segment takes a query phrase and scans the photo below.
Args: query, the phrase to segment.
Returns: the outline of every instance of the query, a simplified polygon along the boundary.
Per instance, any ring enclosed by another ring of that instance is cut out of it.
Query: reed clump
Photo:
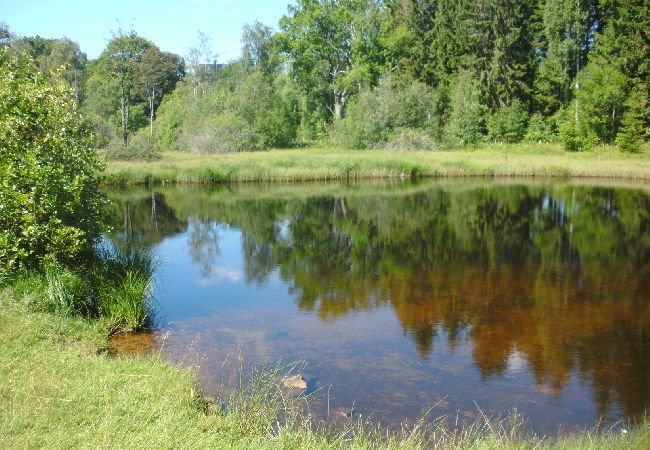
[[[152,298],[153,278],[156,268],[155,260],[148,250],[130,247],[121,248],[111,245],[105,245],[96,249],[83,266],[70,267],[55,261],[46,262],[42,270],[13,275],[13,281],[6,281],[5,284],[12,284],[14,290],[23,302],[35,310],[60,316],[71,317],[104,318],[108,320],[112,331],[134,331],[150,328],[153,323],[153,302]]]

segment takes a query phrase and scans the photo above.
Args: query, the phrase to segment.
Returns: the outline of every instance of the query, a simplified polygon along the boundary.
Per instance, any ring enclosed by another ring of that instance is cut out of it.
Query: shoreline
[[[102,184],[109,186],[184,184],[217,184],[263,182],[277,183],[387,179],[404,180],[458,178],[496,179],[500,178],[565,179],[593,179],[624,180],[650,182],[650,154],[647,150],[637,154],[626,154],[610,148],[580,153],[565,152],[558,144],[548,144],[535,153],[535,147],[513,144],[473,149],[438,151],[433,152],[369,150],[350,150],[315,148],[238,153],[202,154],[171,152],[164,153],[161,159],[150,161],[108,161]]]
[[[0,444],[4,448],[68,448],[91,447],[150,448],[273,448],[296,449],[345,448],[373,449],[378,448],[408,449],[415,448],[543,448],[602,449],[646,448],[650,442],[650,420],[646,418],[636,424],[618,424],[600,429],[596,427],[565,435],[539,436],[529,433],[521,416],[515,413],[502,418],[485,418],[461,429],[448,429],[439,417],[426,417],[394,432],[368,420],[348,420],[342,430],[330,424],[316,424],[308,417],[300,415],[298,408],[278,387],[278,371],[260,372],[253,380],[238,387],[233,395],[211,404],[201,393],[196,369],[182,368],[167,360],[159,353],[126,357],[110,357],[99,349],[106,345],[109,330],[104,319],[85,319],[35,311],[31,305],[37,292],[19,292],[10,286],[0,289],[0,399]]]

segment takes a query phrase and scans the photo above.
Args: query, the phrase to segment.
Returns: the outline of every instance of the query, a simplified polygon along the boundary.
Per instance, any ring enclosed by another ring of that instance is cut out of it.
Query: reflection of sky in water
[[[502,211],[489,203],[479,211],[495,209],[498,219],[505,215],[504,235],[496,234],[497,245],[510,245],[510,253],[496,254],[506,262],[488,270],[472,259],[429,264],[433,267],[401,266],[395,261],[403,255],[381,240],[370,244],[362,264],[371,264],[376,254],[387,253],[395,271],[383,266],[368,275],[352,263],[347,270],[333,267],[355,254],[320,255],[318,246],[329,239],[326,221],[336,221],[329,245],[345,253],[346,238],[369,219],[357,218],[359,225],[339,217],[361,209],[368,202],[334,201],[333,212],[317,207],[309,227],[319,229],[302,242],[290,214],[266,225],[275,229],[274,243],[264,242],[272,252],[271,264],[263,277],[251,276],[250,258],[269,257],[255,253],[244,254],[251,240],[236,226],[189,216],[185,232],[174,232],[155,241],[155,251],[162,261],[157,277],[156,296],[159,324],[171,332],[165,343],[166,352],[175,360],[186,361],[189,347],[202,354],[201,373],[208,390],[216,390],[226,376],[224,361],[235,361],[240,351],[249,364],[282,362],[306,364],[303,372],[315,394],[311,408],[321,418],[328,402],[331,410],[354,407],[356,412],[386,422],[417,418],[421,412],[435,405],[432,415],[450,414],[468,422],[478,416],[477,405],[486,414],[501,414],[517,408],[537,432],[552,433],[562,428],[591,426],[599,420],[598,404],[608,405],[604,412],[611,421],[625,416],[616,404],[618,393],[612,390],[605,399],[594,383],[600,378],[646,389],[649,382],[641,379],[648,356],[624,353],[616,364],[638,364],[641,369],[618,373],[618,368],[603,363],[631,331],[615,328],[636,319],[643,334],[645,325],[633,312],[646,283],[632,270],[621,264],[614,276],[606,270],[600,273],[570,251],[558,250],[559,258],[548,260],[541,275],[529,271],[538,269],[541,252],[563,245],[585,226],[577,213],[590,205],[589,195],[570,200],[544,192],[529,200],[523,195],[514,196],[522,205],[509,203]],[[440,235],[435,223],[411,232],[418,237],[405,243],[409,259],[431,244],[426,241]],[[483,235],[492,231],[480,221],[471,218],[452,201],[442,210],[451,215],[450,223],[466,220]],[[277,262],[291,245],[303,252],[296,261]],[[321,292],[311,304],[303,297],[310,288]],[[591,202],[608,212],[611,200]],[[306,199],[295,210],[309,216]],[[309,271],[311,259],[320,264],[317,274]],[[593,241],[609,243],[597,234],[586,235]],[[394,225],[376,213],[383,228]],[[253,220],[254,232],[266,236]],[[523,244],[515,239],[518,234],[525,237]],[[514,217],[521,209],[528,216]],[[610,217],[619,217],[619,211],[612,210]],[[426,217],[437,221],[436,213]],[[334,275],[326,273],[330,264]]]

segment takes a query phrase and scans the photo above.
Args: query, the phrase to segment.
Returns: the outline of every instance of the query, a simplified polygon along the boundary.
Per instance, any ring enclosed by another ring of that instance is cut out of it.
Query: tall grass
[[[281,182],[327,180],[348,180],[378,178],[469,177],[509,177],[516,176],[554,178],[581,177],[650,180],[650,152],[647,148],[639,154],[625,154],[609,148],[580,153],[567,153],[558,145],[493,144],[475,148],[465,148],[456,150],[423,152],[409,151],[364,150],[360,151],[320,148],[316,148],[202,155],[182,153],[166,153],[161,160],[151,162],[109,161],[104,177],[105,184],[114,185],[145,184],[211,184],[233,182]]]
[[[112,322],[115,331],[132,331],[150,327],[153,321],[152,281],[156,266],[155,260],[147,249],[128,247],[121,249],[113,245],[106,244],[97,249],[98,263],[93,271],[93,282],[96,290],[97,306],[99,314],[108,317]]]
[[[41,305],[47,310],[58,314],[69,315],[88,315],[92,313],[93,309],[90,295],[88,291],[89,287],[80,274],[76,273],[69,269],[57,263],[51,262],[46,264],[44,269],[45,285],[46,286],[44,300],[47,300]]]
[[[76,269],[51,261],[45,264],[42,271],[16,275],[7,278],[7,283],[26,306],[38,311],[52,313],[59,316],[72,317],[76,316],[93,318],[104,317],[108,319],[113,331],[134,331],[149,328],[153,323],[152,281],[156,266],[155,260],[149,251],[128,247],[124,249],[108,244],[103,244],[87,262],[87,267]]]

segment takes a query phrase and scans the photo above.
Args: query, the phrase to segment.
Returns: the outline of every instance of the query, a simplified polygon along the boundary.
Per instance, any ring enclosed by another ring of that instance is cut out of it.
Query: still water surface
[[[151,247],[161,261],[155,292],[159,331],[120,344],[137,348],[159,348],[175,362],[200,365],[205,390],[216,392],[233,381],[239,352],[247,365],[306,362],[302,371],[313,394],[312,412],[321,418],[335,411],[350,411],[388,424],[415,419],[434,404],[433,416],[448,414],[469,422],[478,415],[477,406],[488,415],[504,414],[516,408],[535,432],[551,433],[641,416],[650,403],[650,191],[643,187],[584,186],[567,183],[544,184],[433,181],[417,183],[250,185],[211,188],[185,187],[109,191],[109,197],[116,203],[113,240]]]

